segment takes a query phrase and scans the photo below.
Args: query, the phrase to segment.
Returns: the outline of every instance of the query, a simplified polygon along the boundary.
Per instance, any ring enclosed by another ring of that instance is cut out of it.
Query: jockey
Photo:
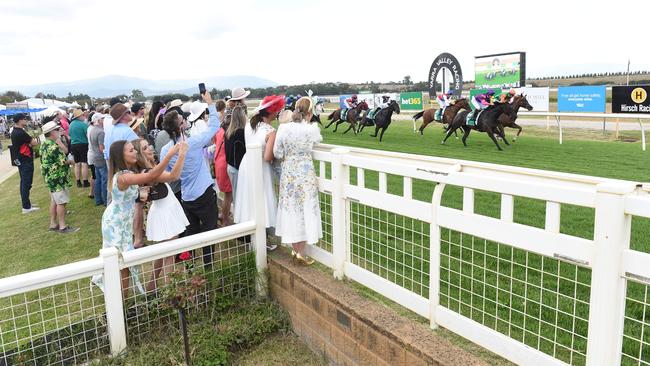
[[[346,108],[351,109],[355,108],[357,107],[359,103],[358,98],[356,94],[355,94],[350,97],[351,98],[346,99],[344,104],[346,105]]]
[[[512,103],[513,99],[513,98],[516,94],[516,93],[515,89],[511,89],[506,93],[502,93],[500,97],[500,103],[505,103],[507,102]]]
[[[370,119],[374,119],[374,118],[379,112],[379,111],[388,107],[390,103],[391,99],[389,95],[384,95],[382,96],[381,97],[381,101],[375,109],[370,112],[372,113],[368,113],[368,118]]]
[[[474,119],[475,116],[483,110],[494,103],[492,100],[494,96],[495,92],[493,89],[489,89],[486,93],[476,95],[472,98],[471,102],[475,109],[472,113],[470,119]]]
[[[292,106],[295,100],[295,99],[294,95],[288,95],[285,100],[285,104],[287,107]]]
[[[453,95],[454,91],[455,90],[451,89],[444,93],[443,93],[437,96],[436,99],[439,105],[439,109],[436,112],[435,119],[437,120],[441,120],[444,113],[444,111],[448,106],[452,104],[452,100],[451,98]]]

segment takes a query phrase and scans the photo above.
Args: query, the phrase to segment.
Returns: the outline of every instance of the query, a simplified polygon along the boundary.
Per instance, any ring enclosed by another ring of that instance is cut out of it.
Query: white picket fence
[[[313,156],[318,169],[324,237],[319,245],[309,247],[309,255],[333,270],[335,278],[348,277],[430,320],[431,328],[443,327],[519,365],[650,365],[650,253],[650,239],[645,238],[645,251],[630,250],[632,218],[650,218],[650,186],[632,182],[449,159],[345,147],[318,145]],[[60,353],[59,362],[82,363],[100,354],[117,353],[140,336],[149,323],[158,322],[156,313],[138,309],[140,298],[121,295],[119,270],[126,268],[147,268],[148,263],[188,250],[215,246],[213,272],[217,276],[228,276],[235,285],[225,292],[245,291],[252,277],[244,268],[246,255],[254,256],[258,271],[264,271],[266,258],[263,210],[258,208],[256,220],[121,254],[114,250],[103,250],[98,258],[0,280],[0,361],[32,353]],[[592,220],[593,237],[580,237],[566,233],[561,213],[573,210],[571,220]],[[541,222],[521,221],[536,206],[517,203],[523,198],[534,199],[543,209]],[[106,279],[105,293],[88,290],[90,276],[103,273]],[[54,342],[50,329],[67,329],[67,333],[57,336],[77,341],[72,356],[68,343]],[[261,172],[261,153],[258,146],[248,146],[249,152],[259,155],[254,172]],[[262,202],[261,178],[257,180],[253,202]],[[41,365],[54,363],[32,357],[26,364]],[[482,211],[486,202],[498,211],[494,216]],[[443,197],[459,204],[443,204]]]

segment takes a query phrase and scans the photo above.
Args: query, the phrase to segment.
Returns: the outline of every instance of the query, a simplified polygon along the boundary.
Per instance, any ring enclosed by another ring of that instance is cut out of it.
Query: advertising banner
[[[509,53],[488,55],[475,57],[475,87],[480,89],[497,88],[517,88],[525,85],[525,52],[513,52]]]
[[[423,110],[423,103],[422,92],[402,92],[399,96],[400,110]]]
[[[351,97],[351,95],[340,95],[339,98],[339,108],[346,108],[345,101],[347,99]]]
[[[533,106],[533,111],[538,111],[545,112],[549,111],[549,87],[524,87],[516,89],[518,95],[519,94],[524,93],[530,105]]]
[[[589,86],[561,87],[558,88],[558,112],[605,112],[606,94],[606,88],[603,84],[602,86]]]
[[[429,96],[432,101],[436,96],[436,81],[439,73],[447,69],[451,74],[452,79],[451,82],[451,88],[459,93],[462,90],[463,82],[462,70],[458,61],[451,53],[440,53],[434,60],[430,68],[428,81],[429,83]],[[455,94],[459,96],[461,94]]]
[[[612,113],[645,113],[650,114],[650,85],[639,85],[635,86],[612,86]]]

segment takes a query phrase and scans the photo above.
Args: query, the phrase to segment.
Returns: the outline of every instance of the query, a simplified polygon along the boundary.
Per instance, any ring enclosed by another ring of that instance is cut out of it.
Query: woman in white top
[[[270,228],[275,227],[277,208],[277,202],[274,187],[272,161],[273,163],[273,149],[275,138],[275,129],[270,125],[284,106],[284,98],[280,96],[267,96],[262,101],[259,106],[253,113],[249,123],[245,127],[245,144],[259,144],[262,148],[263,159],[262,170],[262,180],[264,197],[265,227]],[[253,187],[251,167],[251,156],[248,151],[243,157],[239,168],[234,203],[234,223],[240,223],[254,218],[254,207],[251,194]],[[268,249],[275,249],[275,244]]]
[[[280,236],[283,244],[292,244],[293,250],[292,256],[300,263],[307,265],[314,263],[312,259],[307,258],[304,251],[306,244],[315,245],[322,237],[322,232],[317,178],[314,169],[312,158],[312,152],[314,144],[321,142],[322,138],[318,125],[310,123],[312,112],[312,102],[310,98],[304,97],[296,102],[291,122],[280,125],[277,132],[273,152],[275,157],[282,160],[282,172],[280,177],[278,211],[276,225],[276,235]]]

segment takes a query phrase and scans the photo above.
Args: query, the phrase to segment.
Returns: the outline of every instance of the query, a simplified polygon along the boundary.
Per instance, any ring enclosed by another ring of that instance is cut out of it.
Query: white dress
[[[316,244],[322,236],[321,218],[319,202],[318,183],[312,160],[312,150],[314,144],[323,140],[317,125],[303,121],[298,123],[293,122],[280,125],[277,132],[273,151],[275,158],[282,159],[282,170],[279,187],[279,198],[275,235],[281,236],[281,242],[287,244],[305,241],[309,244]]]
[[[254,219],[254,207],[252,197],[253,184],[252,180],[251,163],[251,156],[248,151],[243,157],[239,168],[234,203],[234,222],[239,223]],[[273,182],[274,175],[271,163],[264,161],[262,163],[262,183],[264,196],[266,228],[275,227],[277,208],[277,202]],[[266,146],[266,139],[268,134],[274,131],[274,128],[266,123],[260,122],[254,132],[248,122],[245,127],[245,141],[246,145],[253,144],[260,144],[262,156]]]
[[[173,192],[169,184],[165,183],[168,190],[167,196],[161,199],[152,201],[147,217],[146,236],[149,241],[158,242],[170,239],[184,232],[189,223],[186,217],[183,209]]]

